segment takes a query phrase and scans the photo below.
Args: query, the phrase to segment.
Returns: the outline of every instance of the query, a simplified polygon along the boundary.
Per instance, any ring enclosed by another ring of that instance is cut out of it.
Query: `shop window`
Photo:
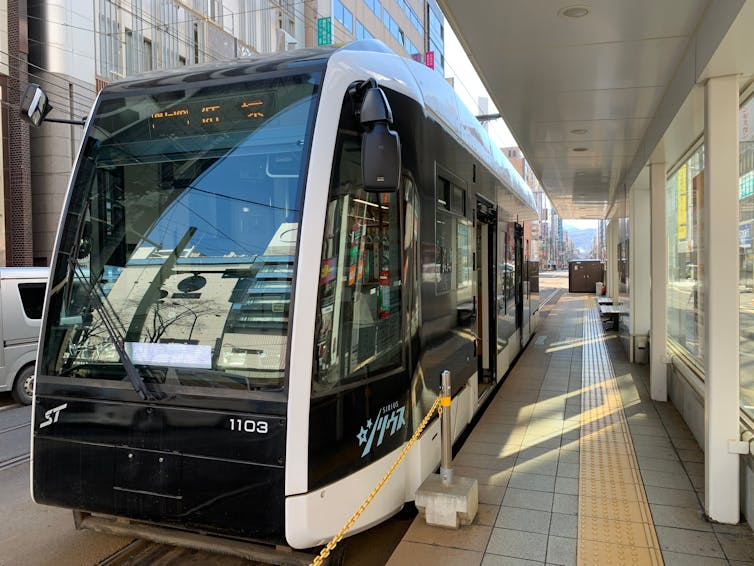
[[[668,245],[667,323],[669,339],[686,353],[691,362],[703,368],[703,337],[704,333],[703,306],[704,295],[703,282],[702,227],[704,147],[700,147],[671,174],[666,183],[666,218]]]
[[[739,113],[739,185],[738,189],[739,205],[739,237],[738,241],[739,253],[739,288],[740,294],[739,321],[740,343],[740,400],[742,408],[750,418],[754,418],[754,337],[751,332],[754,327],[754,249],[752,245],[752,228],[754,228],[754,97],[750,97],[741,107]]]

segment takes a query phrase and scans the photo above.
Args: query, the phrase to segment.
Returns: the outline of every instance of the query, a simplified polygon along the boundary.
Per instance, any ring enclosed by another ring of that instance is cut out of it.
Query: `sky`
[[[469,60],[450,25],[446,20],[444,39],[445,39],[445,76],[454,78],[456,92],[474,115],[498,113],[491,99],[486,112],[479,108],[478,97],[490,97]],[[489,122],[488,134],[499,147],[510,147],[518,145],[505,124],[504,120],[501,119]]]
[[[596,229],[598,220],[584,220],[580,219],[576,220],[572,220],[564,219],[563,224],[564,228],[589,229],[587,228]]]

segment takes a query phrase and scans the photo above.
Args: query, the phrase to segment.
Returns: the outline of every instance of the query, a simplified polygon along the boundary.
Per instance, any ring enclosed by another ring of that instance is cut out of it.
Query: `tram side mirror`
[[[396,192],[399,186],[401,169],[401,148],[399,135],[389,127],[393,120],[391,109],[383,91],[378,87],[371,87],[366,92],[361,106],[360,121],[363,127],[361,156],[363,185],[367,192]]]
[[[21,100],[21,106],[20,113],[22,119],[36,127],[39,126],[52,109],[47,96],[38,84],[31,83],[27,87]]]

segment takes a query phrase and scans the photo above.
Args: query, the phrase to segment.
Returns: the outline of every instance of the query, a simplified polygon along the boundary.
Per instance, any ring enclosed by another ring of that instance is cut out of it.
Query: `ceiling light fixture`
[[[581,18],[587,16],[590,12],[590,8],[586,6],[580,5],[575,5],[562,8],[558,11],[558,15],[562,17],[575,18]]]
[[[576,147],[572,149],[572,151],[577,152],[584,152],[588,150],[588,148],[584,147]]]
[[[586,134],[588,130],[586,129],[574,129],[570,130],[570,132],[571,134],[580,135]]]

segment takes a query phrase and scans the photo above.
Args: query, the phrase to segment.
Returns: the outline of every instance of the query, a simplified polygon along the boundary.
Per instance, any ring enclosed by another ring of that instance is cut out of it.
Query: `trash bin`
[[[646,336],[638,335],[634,337],[634,363],[641,364],[645,364],[649,362],[649,333]]]
[[[597,282],[595,283],[595,287],[596,295],[598,296],[602,296],[604,291],[604,286],[603,282]]]

